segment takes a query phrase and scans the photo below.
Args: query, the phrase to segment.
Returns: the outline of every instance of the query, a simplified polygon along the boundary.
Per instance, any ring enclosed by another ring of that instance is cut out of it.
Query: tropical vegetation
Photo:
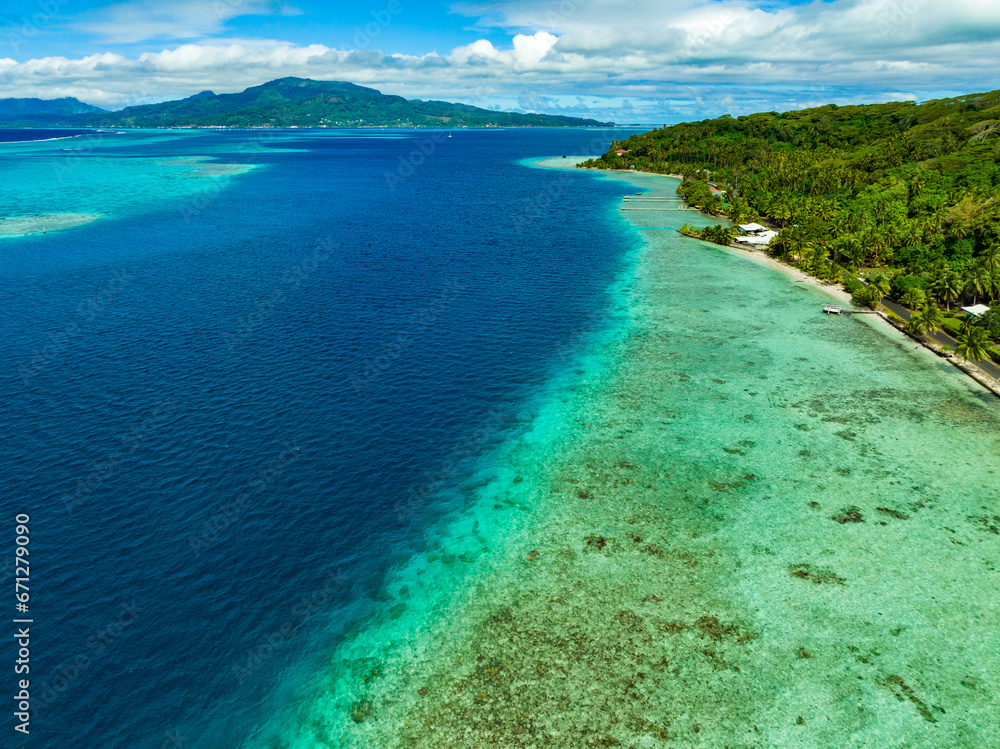
[[[922,103],[904,102],[856,106],[828,106],[784,113],[768,112],[739,117],[728,116],[660,128],[612,143],[607,153],[580,165],[585,168],[636,169],[681,176],[678,193],[711,215],[726,215],[736,223],[757,220],[781,230],[767,251],[821,279],[842,280],[856,302],[876,307],[886,295],[917,311],[913,330],[924,332],[937,324],[926,320],[930,307],[943,306],[946,329],[961,324],[948,315],[956,305],[988,304],[1000,297],[1000,90]],[[994,314],[972,326],[997,341],[1000,319]]]
[[[980,326],[970,325],[963,327],[957,337],[956,353],[966,360],[975,362],[978,369],[978,364],[985,359],[989,358],[990,351],[988,330]]]
[[[738,233],[736,229],[719,224],[713,226],[698,228],[689,223],[683,226],[680,230],[685,235],[723,245],[728,245],[733,242]]]

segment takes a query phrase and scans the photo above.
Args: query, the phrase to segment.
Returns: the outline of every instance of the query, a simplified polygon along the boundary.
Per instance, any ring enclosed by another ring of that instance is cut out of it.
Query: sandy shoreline
[[[883,311],[866,315],[874,325],[888,335],[913,341],[914,344],[946,360],[980,385],[1000,397],[1000,386],[992,382],[985,376],[970,367],[969,363],[940,349],[936,344],[926,343],[910,335],[888,320]],[[851,297],[841,288],[821,281],[798,269],[771,258],[761,251],[745,249],[731,244],[728,248],[753,261],[779,271],[799,282],[805,283],[830,295],[849,308],[856,309],[851,302]]]
[[[730,251],[761,265],[774,269],[791,278],[797,283],[807,284],[823,292],[848,309],[856,310],[849,294],[837,285],[821,281],[799,269],[776,260],[760,250],[749,249],[733,244],[725,247]],[[884,312],[879,311],[872,314],[866,314],[872,325],[888,336],[899,339],[905,338],[926,351],[946,360],[978,384],[1000,398],[1000,384],[994,383],[966,362],[932,344],[913,337],[887,319]],[[575,156],[565,158],[551,157],[530,161],[532,166],[550,169],[576,169],[576,165],[594,157],[590,156]],[[598,170],[594,171],[627,175],[632,174],[683,179],[682,175],[652,173],[636,170]]]
[[[761,251],[748,249],[734,245],[727,245],[728,249],[759,264],[769,267],[781,272],[799,282],[808,284],[828,294],[842,304],[853,309],[850,295],[840,288],[823,282],[792,266],[787,265],[770,257]],[[569,169],[576,170],[576,165],[594,157],[584,156],[562,158],[552,157],[531,161],[531,165],[541,168],[554,169]],[[682,179],[681,175],[662,174],[631,170],[595,170],[599,172],[612,172],[616,174],[640,174],[648,176]],[[888,328],[895,330],[890,324],[883,320]]]

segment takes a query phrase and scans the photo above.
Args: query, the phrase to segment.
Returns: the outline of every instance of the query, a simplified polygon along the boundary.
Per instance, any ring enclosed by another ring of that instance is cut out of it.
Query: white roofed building
[[[975,317],[981,317],[991,310],[988,306],[981,304],[965,307],[961,307],[962,310]]]
[[[755,247],[764,247],[768,246],[773,238],[779,233],[771,230],[766,230],[758,234],[743,236],[739,236],[735,238],[735,243],[743,244]]]

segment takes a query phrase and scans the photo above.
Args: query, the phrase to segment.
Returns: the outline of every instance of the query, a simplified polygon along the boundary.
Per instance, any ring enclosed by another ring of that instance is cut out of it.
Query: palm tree
[[[1000,266],[1000,245],[995,244],[988,247],[981,253],[980,258],[981,263],[992,273],[996,271]]]
[[[814,264],[822,250],[817,244],[810,240],[804,240],[799,245],[799,267],[806,272],[815,275],[819,275],[814,272]]]
[[[914,311],[904,327],[910,333],[919,337],[921,341],[926,342],[926,337],[930,331],[926,318],[922,311]]]
[[[819,278],[830,281],[836,280],[835,266],[831,261],[825,249],[824,248],[814,260],[813,265],[813,273]]]
[[[917,286],[912,286],[906,292],[900,299],[900,303],[906,307],[914,310],[919,309],[925,305],[927,301],[925,292]]]
[[[879,265],[881,260],[880,254],[887,246],[886,238],[881,232],[874,227],[869,227],[864,233],[862,239],[868,249],[871,253],[872,264]]]
[[[940,214],[931,214],[923,219],[922,229],[924,241],[929,243],[940,233],[942,221]]]
[[[913,247],[918,246],[922,243],[923,235],[921,228],[918,222],[914,221],[906,221],[900,237],[902,242],[901,246]]]
[[[774,238],[766,248],[766,252],[773,257],[778,256],[785,256],[790,251],[791,243],[791,233],[786,231],[780,233]]]
[[[1000,294],[1000,267],[998,267],[990,272],[990,289],[989,291],[991,299],[996,299]]]
[[[851,268],[856,270],[864,262],[865,256],[864,246],[856,234],[851,234],[843,239],[840,250],[847,260]]]
[[[799,243],[793,240],[790,240],[778,245],[778,256],[779,261],[787,264],[791,264],[798,259],[800,250]]]
[[[831,201],[822,201],[815,207],[815,214],[824,221],[831,221],[834,217],[836,213],[836,205]]]
[[[868,280],[870,287],[878,292],[878,296],[876,304],[874,306],[876,310],[880,307],[881,299],[889,294],[891,283],[888,275],[884,273],[880,273],[869,277]]]
[[[947,307],[950,312],[950,303],[960,296],[962,288],[961,278],[957,271],[949,266],[941,266],[935,272],[932,278],[930,288],[937,298],[946,303]]]
[[[988,294],[993,285],[993,279],[991,273],[985,264],[981,263],[968,269],[965,278],[965,291],[974,295],[973,304],[978,303],[978,297],[984,293]]]
[[[981,318],[983,326],[991,337],[996,340],[1000,340],[1000,309],[995,309],[988,312]]]
[[[911,234],[910,226],[906,221],[900,220],[893,220],[886,229],[886,240],[888,245],[894,248],[900,248],[909,246],[909,241]]]
[[[955,237],[960,239],[963,238],[968,237],[972,230],[971,226],[961,222],[956,222],[950,226],[950,234]]]
[[[792,214],[788,203],[780,197],[775,197],[768,206],[767,213],[774,220],[784,226],[790,221]]]
[[[840,206],[834,218],[834,223],[837,229],[840,234],[846,234],[856,230],[856,221],[854,216],[849,209]]]
[[[906,330],[911,333],[920,337],[922,341],[926,343],[928,335],[941,329],[943,322],[943,316],[939,308],[933,304],[925,304],[921,310],[913,313],[906,325]]]
[[[988,279],[988,284],[983,293],[994,299],[1000,296],[1000,245],[992,245],[983,251],[980,257],[980,262],[982,266],[986,270]]]
[[[989,357],[989,338],[986,330],[980,326],[970,325],[963,327],[958,336],[956,351],[964,360],[975,362],[977,371],[980,371],[978,365],[982,360]]]
[[[929,334],[942,330],[944,322],[944,317],[939,307],[936,304],[931,303],[923,305],[922,312]]]

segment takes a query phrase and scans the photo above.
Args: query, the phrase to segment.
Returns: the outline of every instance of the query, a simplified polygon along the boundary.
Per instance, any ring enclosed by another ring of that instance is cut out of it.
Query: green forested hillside
[[[839,107],[835,105],[781,114],[770,112],[736,118],[726,117],[658,129],[614,143],[606,154],[582,166],[638,169],[712,181],[728,191],[727,214],[739,219],[759,216],[795,230],[783,232],[789,242],[812,243],[836,260],[859,265],[888,265],[923,272],[943,263],[964,269],[1000,240],[1000,91],[920,104],[908,103]],[[722,199],[705,207],[720,213]],[[616,157],[618,149],[629,149],[629,153]]]
[[[6,99],[0,100],[0,124],[8,128],[12,122],[35,122],[87,114],[102,113],[106,110],[83,103],[72,97],[59,98],[61,99],[45,100],[30,98]]]
[[[356,127],[519,127],[596,126],[612,124],[564,116],[501,112],[441,101],[408,100],[399,96],[383,95],[377,90],[339,81],[318,81],[296,78],[283,78],[233,94],[217,94],[207,91],[182,100],[130,107],[119,111],[88,115],[19,121],[15,126],[128,127]]]
[[[922,103],[904,102],[859,106],[829,106],[785,113],[769,112],[735,118],[728,116],[656,129],[612,144],[607,153],[580,166],[641,170],[685,176],[679,191],[708,212],[727,215],[741,223],[759,217],[782,229],[770,251],[822,278],[838,278],[859,268],[882,268],[898,298],[914,287],[947,308],[957,301],[984,301],[1000,297],[1000,91]],[[708,181],[727,192],[722,196],[710,194]],[[920,307],[920,293],[909,296],[914,308]]]

